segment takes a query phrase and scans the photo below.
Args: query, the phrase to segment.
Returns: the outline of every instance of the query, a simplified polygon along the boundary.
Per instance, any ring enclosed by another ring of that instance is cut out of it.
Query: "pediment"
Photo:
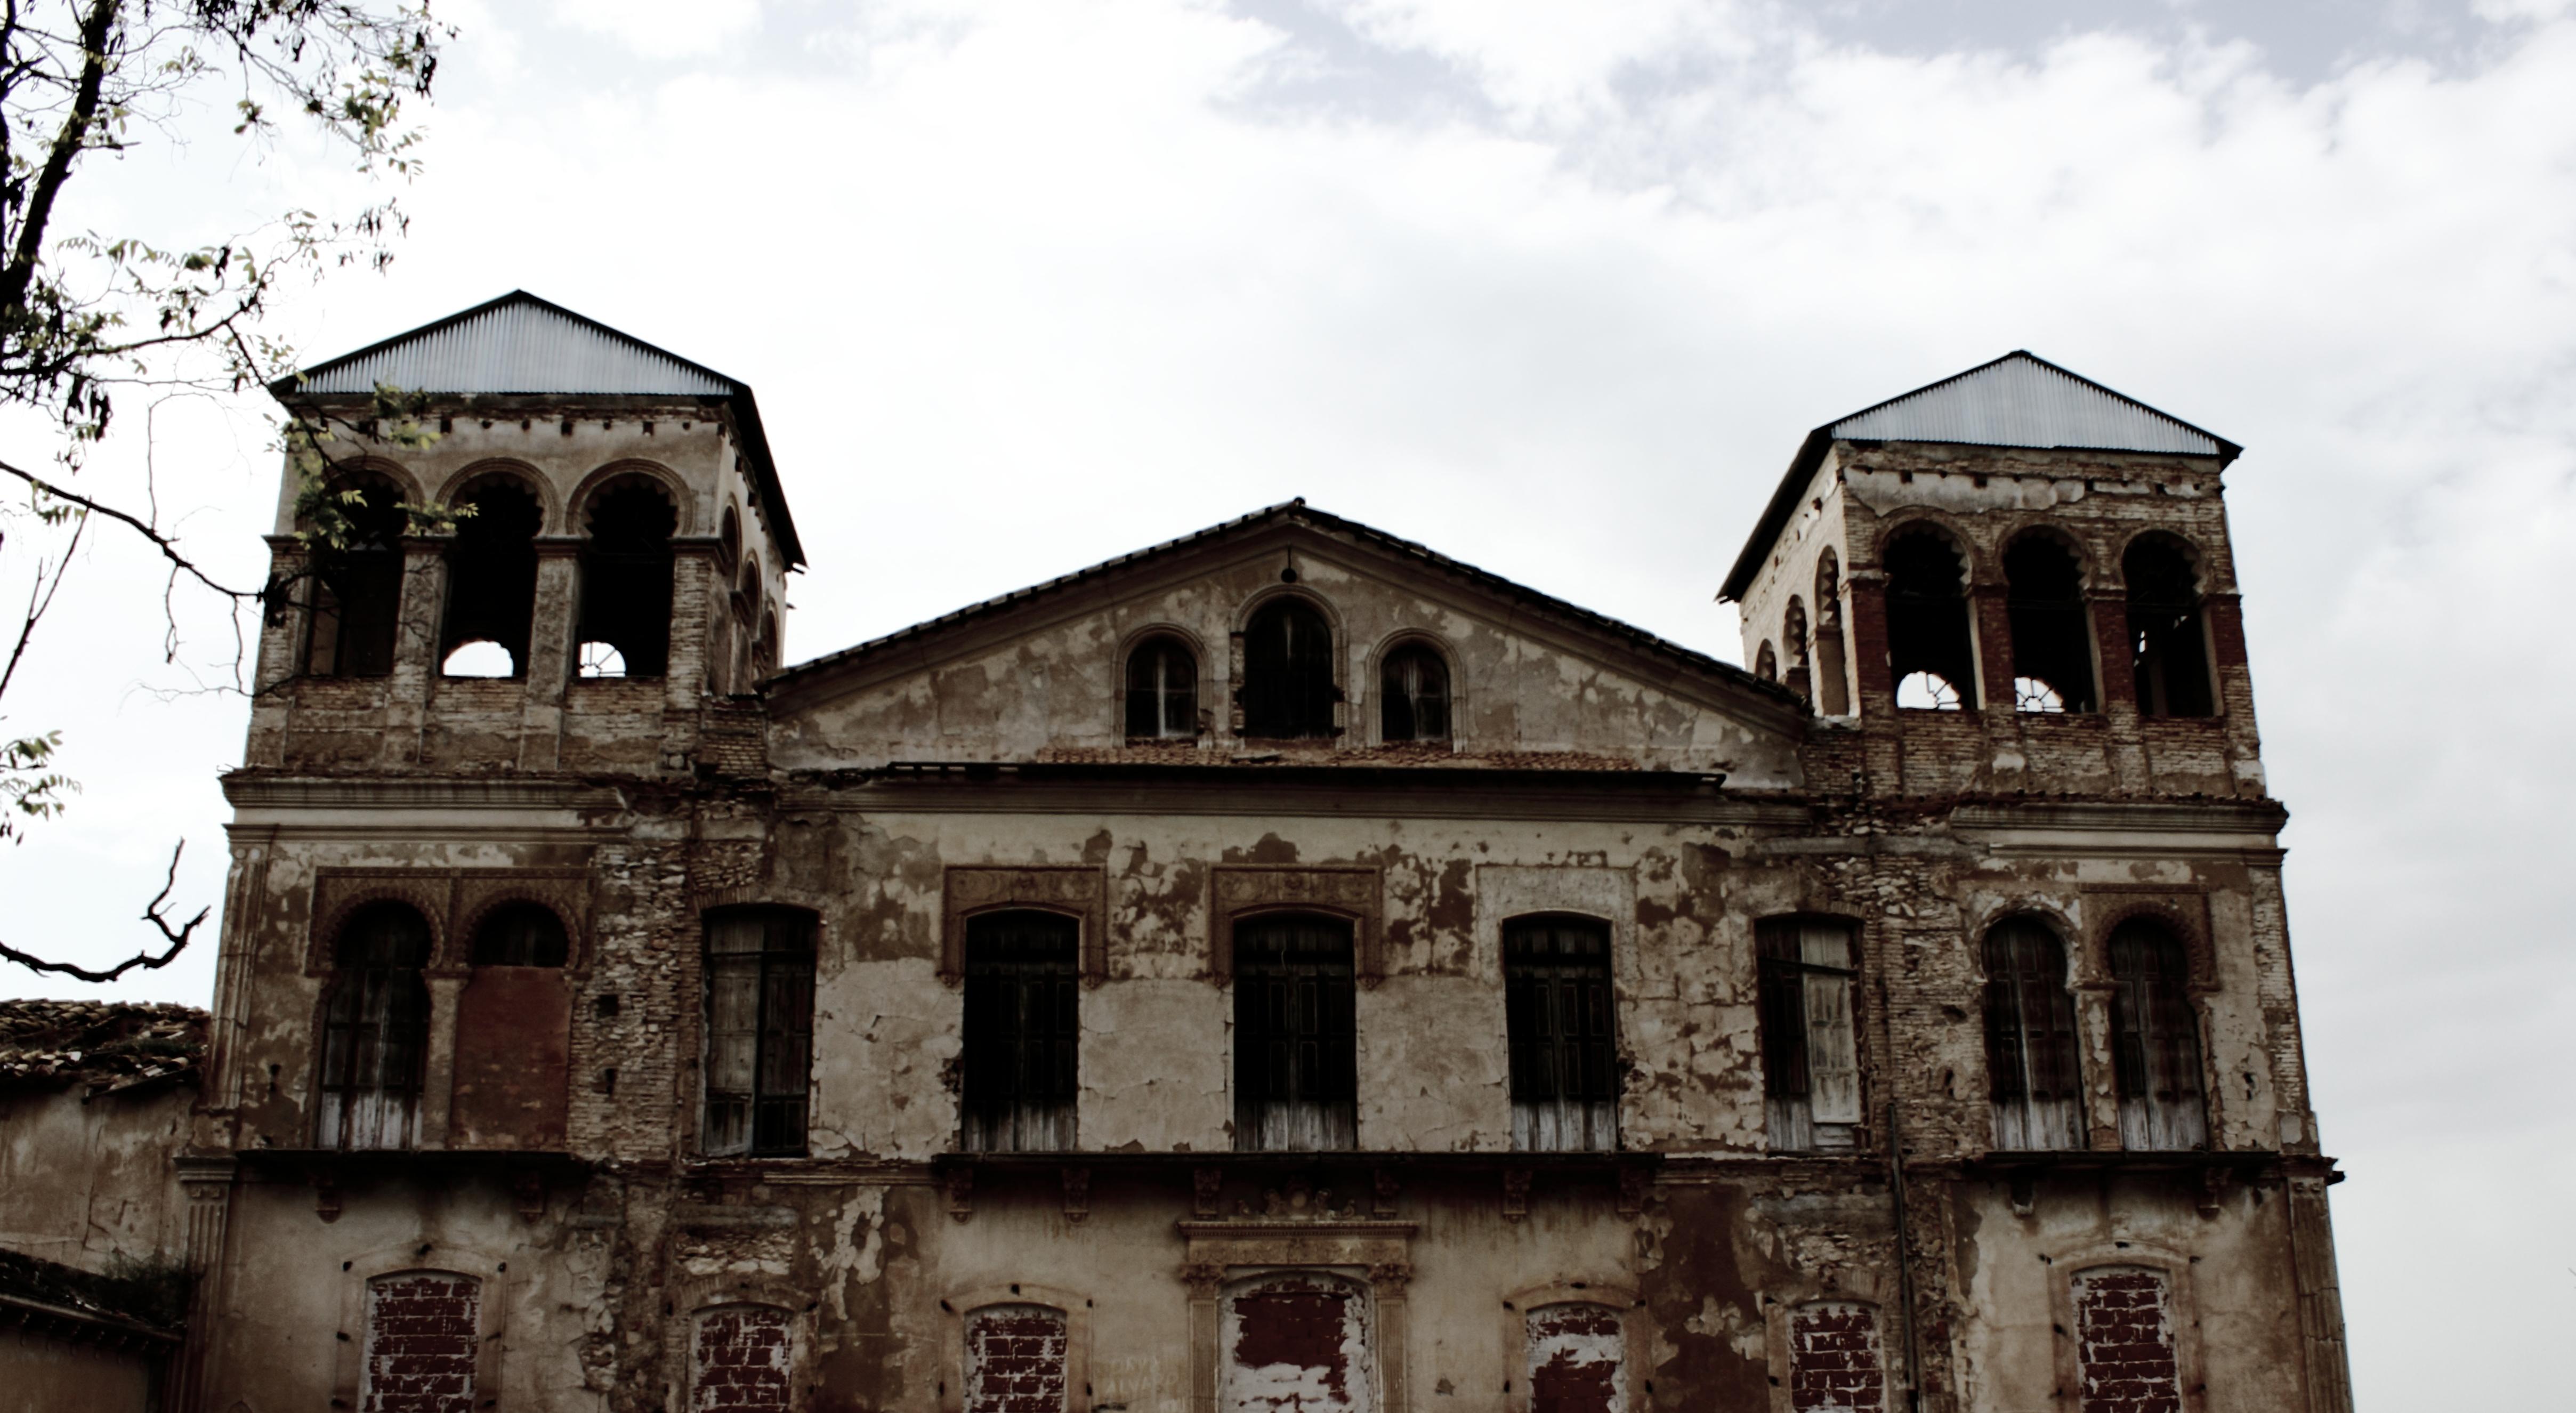
[[[1741,783],[1790,783],[1804,708],[1784,690],[1731,665],[1360,524],[1291,502],[968,608],[800,666],[770,680],[774,761],[791,769],[870,768],[903,761],[1209,765],[1236,761],[1597,770],[1683,770],[1726,774]],[[1329,624],[1341,703],[1335,736],[1293,741],[1245,740],[1233,714],[1244,624],[1263,602],[1284,595],[1305,599]],[[1210,730],[1198,738],[1130,739],[1121,706],[1127,656],[1138,643],[1161,635],[1192,654]],[[1429,644],[1451,668],[1453,733],[1444,744],[1385,742],[1375,679],[1382,655],[1407,641]]]

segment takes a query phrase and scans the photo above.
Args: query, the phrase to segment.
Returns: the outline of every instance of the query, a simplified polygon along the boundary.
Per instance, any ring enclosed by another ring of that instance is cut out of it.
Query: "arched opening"
[[[1898,686],[1898,706],[1937,709],[1972,709],[1978,704],[1976,658],[1966,596],[1966,558],[1947,536],[1926,525],[1900,529],[1887,545],[1889,666]]]
[[[2072,996],[2067,987],[2066,949],[2054,931],[2036,918],[2014,917],[1995,924],[1984,940],[1986,1045],[1996,1148],[2008,1150],[2065,1150],[2085,1147],[2079,1067],[2080,1044]]]
[[[1289,1270],[1258,1274],[1226,1293],[1220,1312],[1218,1343],[1221,1359],[1219,1407],[1233,1413],[1371,1413],[1377,1406],[1377,1373],[1374,1363],[1374,1333],[1367,1288],[1353,1279],[1322,1270]]]
[[[1790,1310],[1787,1325],[1789,1364],[1788,1407],[1799,1410],[1852,1410],[1885,1408],[1887,1404],[1884,1347],[1875,1306],[1850,1300],[1820,1300],[1802,1303]]]
[[[789,1310],[768,1304],[740,1303],[712,1307],[696,1311],[691,1352],[691,1385],[686,1406],[692,1410],[735,1410],[745,1413],[785,1410],[798,1406],[794,1390],[795,1316]]]
[[[1067,915],[1033,910],[1008,910],[980,914],[968,920],[965,941],[961,1139],[970,1152],[1066,1152],[1076,1147],[1079,1043],[1079,923]]]
[[[726,686],[729,691],[745,691],[760,674],[759,653],[756,618],[763,600],[763,584],[761,566],[756,554],[747,554],[729,600],[730,678]]]
[[[1447,662],[1438,651],[1424,643],[1407,643],[1387,652],[1381,667],[1381,740],[1388,742],[1445,742],[1452,736],[1450,678]]]
[[[1310,914],[1270,914],[1241,920],[1234,930],[1236,1145],[1243,1151],[1348,1151],[1356,1148],[1356,1051],[1354,938],[1349,922]]]
[[[739,513],[730,503],[725,507],[720,520],[719,541],[720,569],[730,572],[734,564],[738,562],[742,545]]]
[[[1245,680],[1242,688],[1243,734],[1248,737],[1284,739],[1322,738],[1339,734],[1334,712],[1343,695],[1335,683],[1332,634],[1323,614],[1307,600],[1281,596],[1255,611],[1245,630]]]
[[[425,1065],[430,1000],[422,974],[430,956],[431,932],[420,913],[405,903],[386,901],[362,906],[342,927],[334,949],[335,972],[324,1010],[316,1118],[316,1146],[343,1149],[402,1149],[416,1146],[418,1105]]]
[[[2027,712],[2091,712],[2097,710],[2092,632],[2084,598],[2082,569],[2073,553],[2051,536],[2031,533],[2017,540],[2003,555],[2012,646],[2016,710]]]
[[[964,1350],[962,1413],[1026,1413],[1068,1409],[1068,1321],[1066,1311],[1038,1303],[1012,1303],[981,1306],[967,1311],[963,1317]]]
[[[527,670],[538,566],[534,541],[542,522],[542,509],[535,492],[512,476],[493,476],[475,482],[457,497],[458,507],[471,507],[474,513],[459,518],[446,557],[448,584],[439,653],[442,674],[451,677],[519,677]]]
[[[1816,573],[1815,594],[1816,613],[1814,667],[1818,709],[1827,716],[1849,715],[1850,708],[1838,557],[1830,545],[1821,552]]]
[[[2170,930],[2152,918],[2134,917],[2115,927],[2108,941],[2112,974],[2113,1045],[2123,1147],[2135,1150],[2190,1150],[2206,1146],[2207,1128],[2197,1016],[2189,991],[2189,962],[2186,947]]]
[[[1784,611],[1782,640],[1787,664],[1782,681],[1802,699],[1811,699],[1810,645],[1808,615],[1803,601],[1793,594]]]
[[[1778,681],[1778,666],[1776,650],[1768,639],[1759,643],[1754,666],[1755,675],[1766,682]]]
[[[782,662],[782,651],[779,632],[779,617],[773,603],[763,608],[755,644],[754,656],[756,667],[755,677],[763,678],[777,671]]]
[[[1138,739],[1194,738],[1198,733],[1198,665],[1194,654],[1178,638],[1157,635],[1134,646],[1126,665],[1124,707],[1126,736]]]
[[[392,1413],[399,1409],[469,1410],[486,1405],[475,1398],[482,1359],[481,1281],[470,1275],[440,1270],[414,1270],[375,1276],[365,1286],[360,1385],[374,1395],[361,1402],[361,1413]]]
[[[1617,1149],[1618,1072],[1609,925],[1597,919],[1566,914],[1511,919],[1502,927],[1514,1148],[1523,1151],[1608,1151]]]
[[[402,540],[410,522],[398,489],[386,478],[362,470],[349,475],[327,494],[345,543],[316,545],[312,559],[312,605],[306,659],[307,673],[327,677],[384,677],[392,672],[403,571]]]
[[[2197,573],[2187,546],[2172,537],[2152,534],[2133,540],[2123,557],[2127,620],[2139,710],[2145,716],[2206,717],[2214,711]]]
[[[671,540],[678,523],[677,509],[661,486],[647,476],[629,475],[612,482],[593,497],[587,517],[588,539],[582,551],[582,589],[577,633],[579,673],[584,677],[624,676],[658,678],[667,672],[673,577]]]

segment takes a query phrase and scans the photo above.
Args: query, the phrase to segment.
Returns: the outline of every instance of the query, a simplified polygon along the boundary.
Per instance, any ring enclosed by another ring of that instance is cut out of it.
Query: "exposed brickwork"
[[[2161,1274],[2136,1268],[2088,1272],[2075,1280],[2081,1413],[2180,1413],[2179,1376],[2166,1279]]]
[[[741,1413],[745,1411],[786,1410],[791,1406],[790,1314],[772,1306],[736,1305],[700,1313],[692,1361],[693,1375],[689,1413]]]
[[[1868,1413],[1886,1408],[1885,1376],[1875,1308],[1858,1302],[1822,1301],[1800,1305],[1790,1313],[1790,1406],[1799,1413]]]
[[[379,1278],[369,1285],[361,1413],[470,1413],[475,1405],[475,1380],[479,1338],[480,1282],[470,1276],[430,1272],[417,1272]]]
[[[966,1319],[966,1382],[964,1402],[965,1413],[1061,1413],[1065,1407],[1068,1340],[1066,1316],[1060,1311],[1036,1305],[1004,1305],[973,1310]]]
[[[1622,1364],[1623,1332],[1617,1312],[1605,1306],[1583,1302],[1543,1306],[1530,1312],[1527,1319],[1531,1413],[1622,1413],[1626,1406]]]

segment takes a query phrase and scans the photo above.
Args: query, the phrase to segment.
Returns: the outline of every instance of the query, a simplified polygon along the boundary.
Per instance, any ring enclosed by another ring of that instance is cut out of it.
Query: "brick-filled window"
[[[1229,1295],[1220,1311],[1221,1408],[1242,1413],[1361,1413],[1375,1407],[1376,1375],[1367,1289],[1330,1273],[1298,1271],[1260,1276]]]
[[[1009,1304],[980,1307],[965,1315],[964,1413],[1062,1413],[1067,1404],[1068,1322],[1064,1311],[1036,1304]]]
[[[1381,737],[1386,742],[1445,742],[1451,738],[1450,675],[1446,659],[1428,645],[1413,642],[1388,652],[1381,670]]]
[[[1862,1302],[1827,1300],[1799,1304],[1788,1313],[1789,1405],[1797,1413],[1877,1413],[1887,1407],[1883,1354],[1876,1308]]]
[[[446,557],[448,581],[439,652],[443,675],[454,677],[521,677],[527,670],[533,619],[537,570],[535,542],[543,514],[535,493],[512,476],[483,478],[457,498],[461,506],[472,506],[474,513],[459,520]]]
[[[1546,1304],[1528,1311],[1524,1319],[1530,1413],[1624,1413],[1629,1406],[1624,1366],[1625,1340],[1619,1312],[1607,1305],[1584,1302]]]
[[[2011,1150],[2062,1150],[2086,1147],[2078,1057],[2080,1049],[2073,1000],[2067,986],[2065,947],[2053,930],[2036,918],[2016,917],[1997,922],[1984,941],[1986,1047],[1996,1148]]]
[[[2132,653],[2138,709],[2144,716],[2205,717],[2214,713],[2198,577],[2186,545],[2170,535],[2150,534],[2134,540],[2123,555],[2127,624]]]
[[[311,610],[305,671],[319,677],[384,677],[392,670],[403,575],[402,539],[410,523],[398,490],[381,478],[362,473],[334,486],[328,512],[342,518],[340,545],[317,548],[311,561],[309,599]]]
[[[688,1413],[782,1413],[795,1405],[792,1396],[792,1316],[788,1310],[766,1305],[740,1303],[703,1310],[695,1317]]]
[[[2128,919],[2113,930],[2108,944],[2114,984],[2112,995],[2113,1045],[2123,1147],[2135,1150],[2187,1150],[2205,1147],[2208,1139],[2199,1026],[2189,987],[2189,957],[2181,941],[2157,921],[2144,917]]]
[[[1243,1151],[1336,1151],[1357,1148],[1354,937],[1349,922],[1318,916],[1282,913],[1238,921],[1234,934],[1236,1145]]]
[[[968,1152],[1068,1151],[1076,1146],[1079,1019],[1079,922],[1059,913],[1012,909],[970,917],[965,938],[962,1141]]]
[[[2015,709],[2027,712],[2091,712],[2099,709],[2095,689],[2093,634],[2083,592],[2083,573],[2074,555],[2060,542],[2041,532],[2020,537],[2003,555],[2015,685]]]
[[[2180,1380],[2169,1285],[2163,1273],[2141,1268],[2101,1268],[2078,1274],[2073,1282],[2079,1374],[2080,1413],[2181,1413]]]
[[[1307,602],[1293,598],[1276,599],[1255,612],[1243,633],[1245,661],[1241,700],[1244,736],[1266,738],[1317,738],[1337,735],[1336,707],[1342,695],[1335,682],[1332,635],[1323,614]]]
[[[805,1152],[812,1035],[815,953],[812,920],[809,914],[783,909],[748,909],[712,915],[707,927],[704,1151],[709,1154],[793,1155]]]
[[[362,1413],[475,1413],[477,1364],[480,1348],[480,1282],[473,1277],[449,1272],[413,1271],[374,1278],[366,1287],[365,1332],[359,1407]]]
[[[1194,738],[1198,733],[1198,665],[1195,657],[1183,643],[1173,637],[1157,636],[1138,645],[1129,655],[1125,692],[1125,734],[1131,738]]]
[[[1506,1005],[1514,1148],[1525,1151],[1606,1151],[1616,1149],[1619,1087],[1609,927],[1596,919],[1570,916],[1514,918],[1503,927]]]
[[[677,526],[677,510],[659,483],[644,475],[620,477],[593,497],[586,515],[588,538],[581,551],[577,673],[583,677],[662,677],[667,673],[675,565],[670,542]]]
[[[1968,578],[1965,555],[1943,532],[1918,524],[1899,530],[1884,550],[1887,579],[1887,627],[1890,668],[1897,681],[1897,706],[1952,710],[1977,708],[1977,658],[1966,596]]]
[[[363,906],[345,922],[335,946],[335,968],[323,1017],[316,1118],[316,1146],[345,1149],[400,1149],[415,1146],[429,1022],[429,999],[423,976],[432,940],[426,920],[408,904],[386,901]]]
[[[1829,918],[1792,917],[1761,920],[1756,927],[1760,1004],[1759,1023],[1765,1075],[1766,1117],[1771,1147],[1779,1152],[1855,1147],[1861,1106],[1853,996],[1857,973],[1854,928],[1848,921]]]

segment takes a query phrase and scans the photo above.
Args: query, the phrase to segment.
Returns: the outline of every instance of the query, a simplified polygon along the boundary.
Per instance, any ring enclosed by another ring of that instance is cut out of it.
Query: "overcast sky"
[[[2229,489],[2271,783],[2291,808],[2290,910],[2322,1129],[2352,1177],[2334,1198],[2361,1407],[2566,1406],[2561,1353],[2576,1307],[2576,1106],[2567,1092],[2576,1010],[2565,793],[2576,781],[2567,609],[2576,552],[2576,15],[2566,1],[1825,0],[1799,7],[1655,0],[1133,0],[763,6],[744,0],[441,4],[456,22],[406,242],[390,275],[340,275],[290,303],[279,327],[317,360],[520,286],[754,383],[813,566],[791,589],[790,658],[803,658],[1294,495],[1734,660],[1742,651],[1715,587],[1807,428],[2021,346],[2246,445]],[[206,622],[163,664],[148,568],[112,540],[89,558],[0,729],[61,725],[85,791],[66,819],[0,858],[8,936],[97,960],[122,953],[170,842],[190,841],[181,895],[216,902],[224,853],[215,773],[239,758],[240,701],[169,694],[224,651]],[[246,162],[214,130],[185,154],[139,153],[89,191],[79,223],[179,240],[357,189],[298,145]],[[184,401],[153,415],[159,498],[206,554],[255,583],[276,474],[259,408]],[[205,1002],[211,947],[123,993]],[[139,403],[91,481],[135,487],[146,447]],[[71,991],[5,968],[0,995]]]

